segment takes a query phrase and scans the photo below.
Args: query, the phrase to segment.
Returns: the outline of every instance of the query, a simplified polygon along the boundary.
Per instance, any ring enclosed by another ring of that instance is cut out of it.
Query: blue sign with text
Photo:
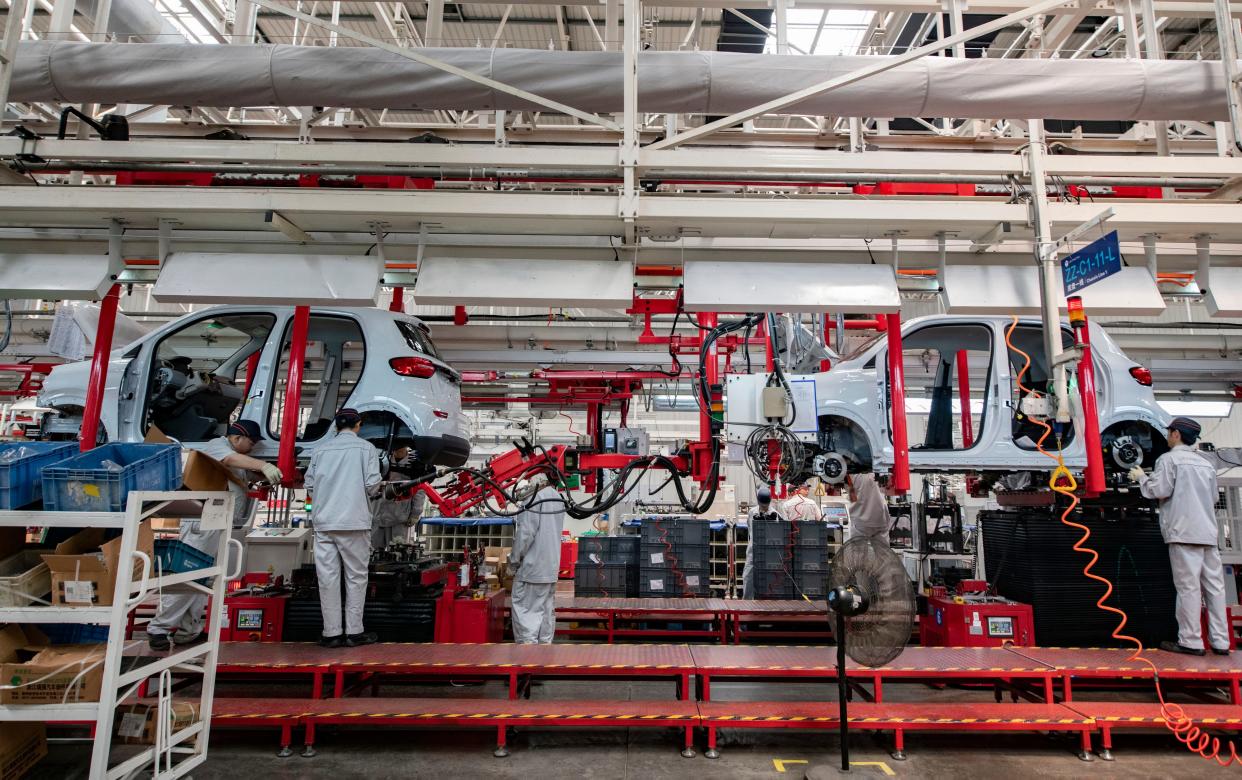
[[[1121,270],[1121,257],[1117,232],[1113,231],[1103,237],[1062,259],[1062,265],[1064,292],[1068,296]]]

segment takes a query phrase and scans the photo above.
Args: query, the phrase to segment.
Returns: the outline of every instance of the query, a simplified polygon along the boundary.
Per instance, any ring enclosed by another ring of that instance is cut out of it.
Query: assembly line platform
[[[222,643],[218,670],[221,687],[233,679],[280,675],[311,681],[309,698],[216,699],[212,723],[221,728],[278,727],[283,754],[288,756],[294,728],[304,728],[307,755],[314,754],[315,728],[364,722],[369,726],[444,728],[496,727],[498,756],[507,753],[506,729],[514,725],[573,728],[676,728],[684,737],[683,755],[693,755],[696,729],[705,730],[708,756],[716,756],[719,728],[824,730],[840,726],[834,690],[826,685],[822,701],[717,701],[712,698],[712,683],[739,681],[782,684],[831,683],[836,679],[835,648],[828,646],[762,646],[661,644],[418,644],[384,643],[354,648],[324,649],[313,643]],[[1159,706],[1151,702],[1100,702],[1075,700],[1075,688],[1151,686],[1152,670],[1144,664],[1127,660],[1131,651],[1108,648],[908,648],[891,663],[874,669],[847,662],[846,673],[857,696],[850,710],[850,728],[892,733],[895,755],[903,753],[905,733],[932,730],[1070,732],[1080,736],[1083,758],[1090,753],[1092,735],[1099,734],[1107,756],[1115,729],[1164,729]],[[1203,729],[1242,731],[1242,652],[1204,658],[1147,650],[1167,692],[1186,688],[1206,704],[1186,705],[1186,715]],[[504,681],[508,697],[393,698],[380,696],[380,688],[401,682]],[[885,686],[902,683],[956,684],[994,693],[981,701],[885,701]],[[530,698],[531,680],[597,680],[590,701]],[[670,696],[630,702],[628,686],[611,693],[613,682],[671,681]],[[1228,690],[1228,704],[1215,694]]]

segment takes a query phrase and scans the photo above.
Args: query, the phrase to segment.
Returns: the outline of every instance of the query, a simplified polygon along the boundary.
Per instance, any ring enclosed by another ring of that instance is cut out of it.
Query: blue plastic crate
[[[47,637],[53,645],[72,644],[89,644],[107,642],[110,628],[106,625],[82,624],[38,624],[37,628]]]
[[[174,573],[183,573],[211,567],[214,563],[214,556],[204,552],[182,541],[173,539],[156,539],[154,545],[154,551],[158,564],[157,570],[165,574]]]
[[[124,511],[129,491],[160,491],[175,490],[181,482],[180,447],[176,445],[110,443],[80,454],[43,469],[43,497],[45,509],[52,511],[76,511],[115,512]],[[104,466],[104,461],[110,461],[123,468],[111,471]]]
[[[42,472],[46,466],[65,460],[78,452],[78,444],[70,442],[10,442],[0,444],[0,510],[19,509],[39,501],[42,496]],[[21,453],[15,460],[3,460],[4,453]]]

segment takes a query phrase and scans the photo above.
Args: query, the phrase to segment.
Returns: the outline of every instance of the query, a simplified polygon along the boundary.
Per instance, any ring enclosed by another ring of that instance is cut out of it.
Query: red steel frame
[[[969,381],[969,373],[968,354],[966,350],[959,350],[956,354],[956,371],[959,388],[959,398],[961,429],[964,450],[970,448],[974,443],[973,423],[971,409],[971,397]]]
[[[893,463],[892,472],[892,490],[897,493],[907,493],[910,489],[909,454],[907,420],[905,404],[905,383],[901,326],[899,313],[886,314],[887,323],[890,400],[892,424]]]
[[[23,375],[17,390],[0,390],[0,398],[9,396],[20,398],[36,395],[42,387],[43,379],[57,364],[47,363],[16,363],[14,364],[0,364],[0,373],[15,373]]]
[[[309,327],[309,306],[301,305],[296,307],[292,327],[289,362],[285,390],[284,405],[278,452],[278,467],[283,475],[283,483],[290,488],[297,483],[296,460],[296,448],[298,425],[300,417],[301,387],[307,339]]]
[[[83,422],[79,436],[80,451],[84,452],[93,449],[97,443],[102,403],[105,391],[116,315],[119,305],[120,286],[114,283],[101,302],[100,315],[97,328],[83,416]]]
[[[1084,475],[1086,497],[1095,497],[1103,493],[1106,489],[1101,437],[1094,370],[1088,322],[1084,311],[1081,325],[1075,324],[1073,330],[1077,344],[1081,345],[1083,353],[1078,364],[1077,375],[1085,422],[1084,445],[1087,456],[1087,464]],[[1080,308],[1082,302],[1078,299],[1070,298],[1072,308],[1076,300]]]

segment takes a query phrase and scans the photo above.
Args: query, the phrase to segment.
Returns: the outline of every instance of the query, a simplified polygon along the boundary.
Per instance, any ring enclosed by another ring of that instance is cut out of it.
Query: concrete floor
[[[679,755],[680,734],[673,731],[625,730],[608,731],[521,730],[510,742],[512,753],[507,759],[492,758],[492,730],[450,732],[357,727],[320,730],[315,758],[277,758],[276,731],[213,731],[209,762],[193,775],[198,780],[245,780],[295,778],[436,778],[488,777],[545,780],[556,778],[676,778],[699,777],[758,778],[802,777],[809,769],[815,778],[838,776],[839,755],[836,734],[783,732],[721,731],[721,758],[709,761],[701,753],[690,760]],[[1169,735],[1152,733],[1117,735],[1114,762],[1083,763],[1075,755],[1078,738],[1038,735],[916,734],[906,736],[907,761],[892,760],[887,740],[860,734],[852,740],[853,777],[953,778],[1150,778],[1222,776],[1237,769],[1218,769],[1188,752]],[[602,698],[600,686],[607,684],[610,696],[635,700],[672,698],[671,683],[601,683],[565,681],[534,687],[534,698]],[[714,700],[764,700],[836,699],[833,686],[815,683],[783,684],[713,684]],[[85,779],[89,742],[55,743],[49,757],[30,777],[51,780]],[[505,697],[501,684],[457,686],[385,686],[380,695],[430,697]],[[892,700],[990,701],[991,691],[887,685],[884,692]],[[220,696],[305,696],[305,686],[232,686],[221,686]],[[1128,694],[1096,694],[1097,698],[1149,697],[1145,691]]]

